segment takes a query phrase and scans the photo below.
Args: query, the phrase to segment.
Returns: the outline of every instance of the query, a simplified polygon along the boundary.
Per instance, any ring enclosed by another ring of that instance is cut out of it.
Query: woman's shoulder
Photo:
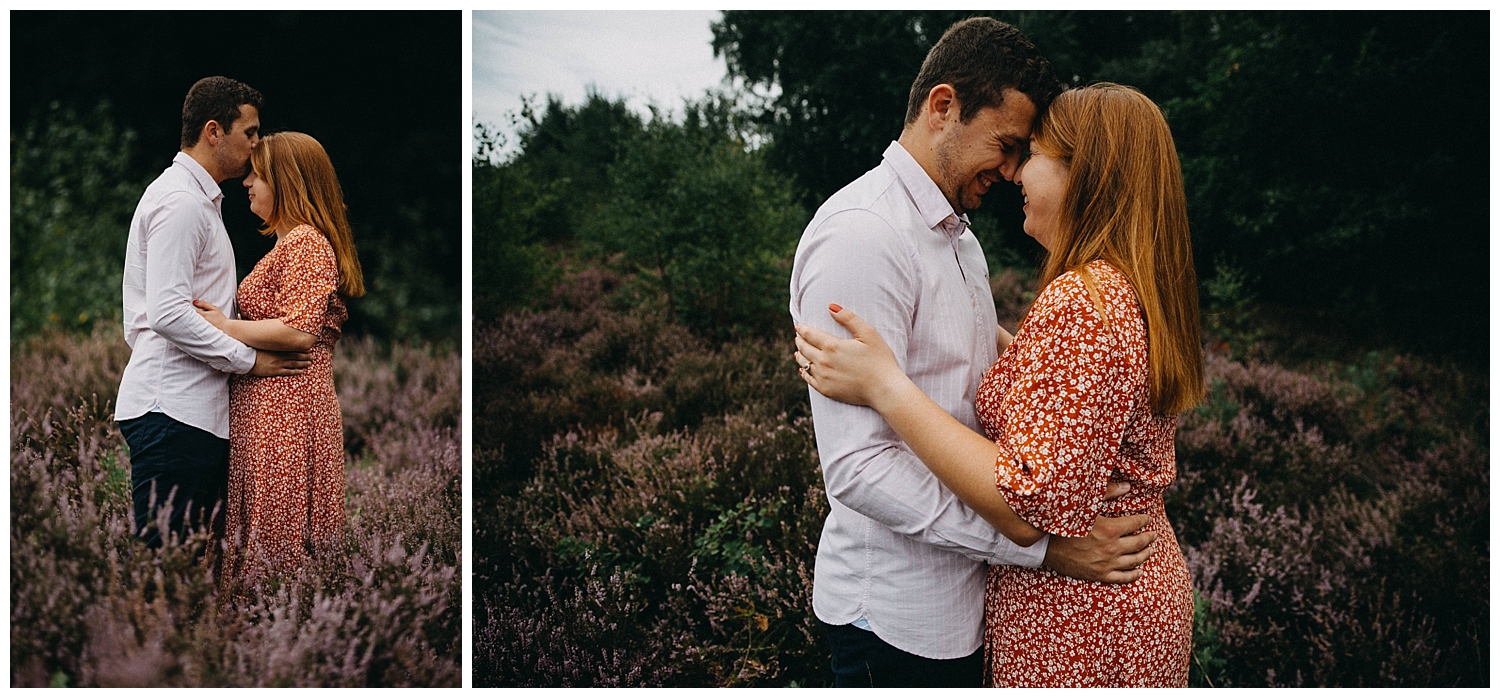
[[[320,270],[324,267],[336,268],[336,258],[330,242],[325,235],[314,226],[307,224],[301,224],[284,234],[275,247],[278,254],[278,265],[287,268],[300,269],[306,272],[313,269]]]
[[[296,226],[285,235],[288,240],[319,239],[327,240],[325,236],[314,225],[304,223]]]
[[[1084,277],[1080,270],[1070,270],[1060,274],[1042,290],[1038,297],[1038,303],[1045,297],[1067,298],[1082,295],[1086,297],[1088,292]],[[1098,259],[1084,265],[1096,285],[1111,290],[1130,288],[1130,283],[1125,274],[1104,259]]]
[[[1071,270],[1061,274],[1051,282],[1038,295],[1032,310],[1040,316],[1075,316],[1096,317],[1098,309],[1084,276],[1080,270]],[[1101,296],[1100,301],[1112,306],[1124,299],[1134,300],[1134,294],[1127,277],[1114,266],[1101,259],[1085,264],[1095,289]]]
[[[1046,285],[1038,295],[1034,304],[1034,310],[1041,310],[1045,312],[1058,312],[1070,307],[1089,303],[1089,295],[1081,274],[1074,269],[1062,273]]]
[[[279,244],[286,245],[289,249],[294,248],[304,250],[311,249],[332,251],[331,244],[326,236],[317,228],[309,224],[300,224],[287,233]]]
[[[1130,282],[1123,272],[1102,258],[1085,265],[1099,285],[1110,290],[1122,290],[1129,291],[1131,287]]]

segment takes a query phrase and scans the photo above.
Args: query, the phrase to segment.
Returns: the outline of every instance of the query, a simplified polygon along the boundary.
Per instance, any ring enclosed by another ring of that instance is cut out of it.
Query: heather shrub
[[[618,302],[632,292],[625,280],[595,267],[566,273],[547,304],[475,328],[475,679],[479,685],[778,685],[827,682],[820,636],[809,613],[812,553],[827,510],[807,411],[806,388],[792,370],[786,343],[747,340],[714,346],[672,322],[660,308]]]
[[[660,413],[630,419],[624,427],[568,432],[547,443],[536,473],[515,496],[484,503],[476,514],[476,596],[485,610],[475,614],[476,682],[483,685],[784,685],[791,681],[823,683],[819,634],[809,613],[813,544],[827,512],[808,419],[757,419],[737,414],[706,421],[697,431],[660,432]]]
[[[646,412],[661,412],[663,431],[696,426],[707,418],[747,409],[762,417],[807,415],[806,388],[789,366],[790,344],[759,340],[726,343],[716,350],[658,311],[636,305],[613,311],[610,304],[625,291],[622,278],[603,269],[587,268],[564,277],[547,307],[508,313],[494,323],[476,326],[473,350],[474,450],[475,487],[479,497],[525,479],[550,438],[575,427],[622,426],[626,418]]]
[[[789,336],[714,344],[676,325],[659,306],[631,301],[632,284],[606,269],[582,267],[565,272],[547,301],[479,326],[475,334],[475,683],[500,686],[823,685],[830,682],[826,643],[810,612],[811,571],[826,506],[804,387],[791,367]],[[1482,685],[1488,682],[1488,379],[1400,354],[1372,353],[1355,362],[1283,367],[1265,336],[1236,324],[1234,359],[1220,349],[1208,353],[1209,397],[1180,418],[1177,445],[1179,476],[1167,502],[1197,588],[1193,685]],[[1026,312],[1033,283],[1025,272],[1000,267],[990,278],[1001,320],[1011,324]]]
[[[1035,275],[1010,267],[1002,267],[992,271],[990,282],[991,290],[996,306],[997,318],[999,322],[1013,332],[1017,329],[1035,297]]]
[[[1218,685],[1404,686],[1481,685],[1488,683],[1488,420],[1482,385],[1466,385],[1462,375],[1402,356],[1370,355],[1362,365],[1328,366],[1306,374],[1259,362],[1238,363],[1210,353],[1208,367],[1212,392],[1203,404],[1182,416],[1178,437],[1179,479],[1168,504],[1204,604],[1202,621],[1216,642],[1209,650],[1224,661],[1204,674]]]
[[[129,352],[113,327],[100,326],[87,339],[47,332],[12,349],[11,586],[11,682],[17,686],[284,686],[460,685],[460,478],[457,355],[411,346],[379,347],[357,340],[340,343],[335,363],[350,451],[346,493],[349,523],[342,543],[303,568],[242,588],[219,584],[208,558],[198,554],[212,541],[204,531],[152,551],[133,541],[128,449],[112,419],[111,399]]]

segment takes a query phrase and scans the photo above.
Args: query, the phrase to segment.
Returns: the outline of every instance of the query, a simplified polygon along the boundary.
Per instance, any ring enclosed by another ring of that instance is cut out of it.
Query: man
[[[980,380],[1010,336],[997,323],[984,255],[965,217],[996,182],[1012,180],[1041,111],[1062,89],[1046,61],[1017,29],[991,18],[973,18],[953,25],[930,51],[911,90],[904,129],[880,165],[829,198],[808,225],[796,252],[791,283],[792,319],[849,337],[827,313],[830,302],[849,307],[878,330],[914,382],[955,418],[981,434],[973,400]],[[1127,535],[1145,525],[1147,516],[1098,520],[1089,538],[1049,538],[1023,549],[997,532],[936,479],[873,409],[833,401],[810,389],[816,435],[831,509],[817,550],[813,610],[828,633],[837,686],[980,686],[983,674],[983,612],[987,564],[1042,565],[1076,578],[1112,582],[1132,581],[1154,535]]]
[[[155,526],[159,508],[168,508],[168,530],[180,540],[207,520],[221,504],[227,484],[229,421],[228,374],[235,373],[268,376],[299,374],[308,364],[306,354],[261,352],[228,337],[195,312],[192,300],[203,299],[233,313],[236,289],[234,253],[221,217],[222,193],[217,183],[248,174],[250,152],[259,140],[260,92],[225,77],[208,77],[193,84],[183,105],[181,149],[170,167],[147,188],[134,215],[129,234],[122,287],[124,336],[132,351],[118,393],[115,416],[130,448],[134,521],[138,534],[152,547],[162,546],[164,533]]]

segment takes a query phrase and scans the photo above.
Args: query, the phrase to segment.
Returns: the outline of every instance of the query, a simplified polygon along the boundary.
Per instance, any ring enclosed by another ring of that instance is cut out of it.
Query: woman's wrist
[[[907,401],[906,395],[909,391],[917,389],[915,385],[903,371],[895,370],[886,373],[879,378],[870,392],[870,406],[884,415],[890,409]]]

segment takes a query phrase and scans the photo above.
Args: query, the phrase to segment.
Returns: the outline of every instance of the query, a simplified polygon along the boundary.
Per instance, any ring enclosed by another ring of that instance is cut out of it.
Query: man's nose
[[[1019,155],[1012,153],[1004,156],[1000,168],[1000,172],[1006,181],[1014,183],[1017,174],[1019,169]]]

